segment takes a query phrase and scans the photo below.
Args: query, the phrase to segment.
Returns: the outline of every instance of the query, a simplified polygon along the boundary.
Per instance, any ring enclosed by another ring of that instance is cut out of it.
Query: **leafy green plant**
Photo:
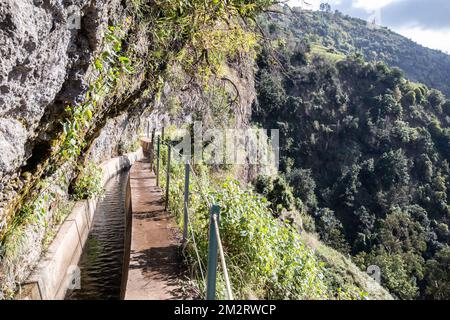
[[[76,200],[88,199],[93,197],[97,197],[103,195],[104,189],[102,183],[102,170],[97,166],[91,162],[81,169],[81,172],[75,184],[74,189],[73,198]]]
[[[80,156],[82,150],[85,145],[84,136],[88,130],[98,108],[104,98],[114,90],[122,74],[133,74],[135,71],[131,64],[131,60],[128,57],[124,56],[122,43],[124,35],[122,24],[115,26],[109,26],[104,35],[104,46],[103,50],[95,60],[93,66],[97,73],[95,79],[91,84],[83,102],[70,106],[66,107],[67,117],[63,125],[62,143],[58,153],[65,159],[72,159]]]

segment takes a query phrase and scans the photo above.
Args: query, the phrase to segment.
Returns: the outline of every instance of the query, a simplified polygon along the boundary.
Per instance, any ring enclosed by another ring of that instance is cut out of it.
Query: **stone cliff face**
[[[70,5],[64,5],[62,1],[23,1],[1,0],[0,5],[0,19],[1,23],[0,36],[1,69],[0,78],[1,95],[0,102],[0,114],[2,152],[0,156],[0,170],[5,178],[10,178],[26,161],[31,156],[37,140],[46,140],[45,132],[64,110],[64,105],[75,101],[82,93],[87,84],[86,78],[91,60],[100,42],[100,30],[105,18],[111,10],[117,9],[117,1],[76,1],[83,13],[81,29],[70,25]]]
[[[0,0],[0,57],[1,61],[0,78],[0,143],[2,151],[0,155],[0,187],[2,195],[0,199],[0,210],[6,206],[5,201],[11,200],[23,185],[21,174],[24,168],[32,172],[42,159],[48,152],[50,142],[60,130],[66,106],[81,100],[87,89],[92,71],[92,60],[100,49],[103,30],[111,23],[119,21],[123,15],[124,10],[119,1],[90,1],[86,0],[74,1],[38,1],[26,0],[20,1]],[[1,222],[4,216],[0,213]]]
[[[77,175],[77,167],[89,160],[97,163],[131,150],[144,130],[148,117],[153,114],[167,115],[180,124],[188,117],[197,114],[212,118],[210,107],[214,99],[210,94],[205,94],[200,86],[191,85],[187,75],[174,69],[175,79],[167,79],[160,100],[151,89],[146,65],[150,41],[146,29],[128,15],[126,1],[108,0],[0,0],[0,237],[0,298],[9,296],[26,277],[39,259],[43,247],[43,243],[55,222],[54,216],[60,206],[67,200],[70,183]],[[121,74],[109,84],[103,81],[102,85],[111,87],[93,103],[96,109],[82,136],[84,143],[80,148],[80,154],[66,160],[59,155],[67,151],[62,148],[61,136],[67,135],[64,123],[74,117],[66,108],[86,104],[87,95],[92,97],[100,79],[109,77],[101,72],[106,67],[98,66],[98,58],[105,56],[105,36],[109,26],[120,26],[121,49],[136,66],[132,74]],[[255,97],[253,85],[253,61],[244,60],[229,67],[229,78],[219,80],[219,86],[236,99],[235,108],[228,110],[235,126],[248,126],[249,111]],[[20,219],[20,233],[6,237],[8,230],[25,205],[36,210],[36,205],[28,204],[33,195],[45,195],[45,204],[38,208],[44,213],[39,222]],[[177,107],[171,109],[175,100]]]

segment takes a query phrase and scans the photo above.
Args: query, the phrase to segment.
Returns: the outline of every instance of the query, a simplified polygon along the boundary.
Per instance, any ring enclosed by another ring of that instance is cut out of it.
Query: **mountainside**
[[[192,121],[202,121],[204,129],[246,129],[250,124],[251,106],[256,97],[254,74],[257,37],[250,25],[255,16],[271,4],[270,0],[246,1],[152,1],[84,0],[76,1],[81,25],[69,26],[74,13],[71,2],[0,0],[0,92],[0,234],[0,299],[13,298],[50,244],[63,221],[77,201],[101,195],[102,187],[99,183],[99,164],[104,160],[135,150],[141,137],[151,123],[152,128],[164,126],[169,135],[168,125],[192,125]],[[388,292],[344,256],[311,237],[303,240],[295,228],[274,218],[270,205],[236,182],[224,182],[224,176],[232,176],[247,183],[247,166],[221,171],[198,164],[198,168],[216,201],[223,204],[221,233],[224,240],[227,259],[233,268],[232,279],[236,297],[256,296],[260,298],[296,299],[392,299]],[[193,252],[186,259],[199,278],[207,259],[207,223],[202,223],[209,215],[209,205],[194,195],[191,201],[193,219],[191,226],[202,241],[200,248],[205,263],[197,264],[198,254]],[[204,282],[200,280],[197,286],[202,289]],[[215,180],[211,173],[220,174]]]
[[[347,55],[351,55],[355,53],[361,53],[367,61],[382,61],[393,67],[398,67],[405,71],[406,76],[409,80],[422,83],[439,90],[450,97],[450,55],[439,51],[426,48],[386,28],[370,24],[363,20],[345,15],[339,12],[332,13],[328,12],[306,11],[298,9],[291,11],[284,8],[284,14],[271,14],[267,21],[270,33],[273,35],[277,34],[288,37],[292,41],[306,38],[313,43],[322,45],[328,49]]]
[[[256,189],[276,203],[278,212],[297,210],[304,216],[304,227],[319,233],[322,240],[345,254],[351,254],[362,269],[375,264],[381,269],[382,284],[399,299],[423,298],[444,299],[450,296],[449,266],[450,256],[450,205],[450,102],[438,91],[406,80],[400,69],[392,68],[381,62],[367,62],[360,56],[348,57],[332,50],[318,49],[317,45],[302,38],[293,43],[290,33],[284,38],[279,35],[286,23],[286,18],[278,22],[272,19],[265,25],[273,43],[278,47],[274,50],[263,50],[258,60],[257,85],[258,103],[254,105],[253,120],[262,127],[280,129],[280,149],[282,178],[260,176],[256,182]],[[318,20],[321,14],[313,14]]]

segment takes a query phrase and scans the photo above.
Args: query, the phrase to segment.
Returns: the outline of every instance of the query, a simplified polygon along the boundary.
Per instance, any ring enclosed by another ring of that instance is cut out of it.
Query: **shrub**
[[[411,106],[416,105],[417,100],[416,95],[417,94],[413,91],[409,91],[403,98],[402,103],[403,104],[406,106]]]
[[[322,208],[316,211],[316,225],[322,240],[327,244],[331,246],[337,250],[343,253],[348,254],[350,250],[349,246],[346,240],[344,235],[344,231],[342,223],[336,218],[335,213],[331,210],[327,208]]]
[[[311,170],[295,169],[290,174],[288,177],[288,180],[294,189],[294,195],[300,198],[305,205],[306,205],[308,209],[315,209],[317,206],[317,199],[315,194],[316,184],[314,180],[313,175]]]
[[[267,197],[273,188],[273,181],[271,177],[266,175],[259,175],[254,183],[256,192],[266,197]]]
[[[278,176],[273,183],[273,188],[268,196],[269,201],[277,208],[281,208],[281,211],[285,209],[289,211],[293,210],[295,206],[295,199],[293,195],[290,187],[284,178]]]
[[[398,298],[408,300],[417,298],[418,294],[418,289],[416,279],[409,273],[407,264],[403,255],[399,254],[394,254],[386,252],[384,249],[379,249],[371,252],[370,254],[362,253],[357,256],[355,260],[360,262],[361,269],[366,269],[368,266],[373,265],[377,266],[382,270],[381,275],[381,281],[383,286],[387,288],[390,292]]]
[[[272,204],[271,208],[275,211],[275,214],[278,215],[285,210],[289,211],[293,210],[296,206],[297,201],[301,206],[301,199],[295,199],[293,195],[290,187],[286,181],[283,177],[277,177],[276,179],[272,179],[272,177],[264,175],[259,175],[256,180],[254,184],[256,192],[267,198]]]
[[[200,292],[204,292],[205,284],[201,275],[205,273],[208,249],[209,202],[221,206],[220,223],[220,231],[229,273],[235,298],[248,298],[249,296],[266,299],[323,299],[336,297],[335,289],[329,287],[324,279],[322,263],[315,257],[314,252],[303,244],[299,234],[294,228],[274,217],[270,208],[271,203],[241,186],[235,180],[228,180],[224,183],[214,184],[205,167],[200,167],[196,176],[191,179],[190,218],[190,233],[187,248],[187,264],[196,278],[194,282]],[[184,178],[181,166],[173,166],[171,170],[173,176],[170,191],[170,202],[171,211],[176,213],[182,224]],[[225,286],[221,272],[219,272],[217,293],[220,298],[225,298]]]
[[[428,101],[433,108],[437,108],[441,106],[446,101],[445,97],[440,91],[433,89],[431,89],[428,94]]]
[[[81,172],[79,176],[76,181],[73,191],[73,196],[74,200],[79,200],[88,199],[94,197],[101,196],[104,192],[102,181],[102,170],[97,166],[94,163],[90,162],[85,167],[80,170]]]

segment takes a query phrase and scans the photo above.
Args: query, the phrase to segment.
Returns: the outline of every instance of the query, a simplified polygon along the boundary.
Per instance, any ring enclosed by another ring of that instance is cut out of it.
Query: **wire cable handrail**
[[[202,279],[203,283],[206,284],[206,280],[205,275],[203,269],[203,264],[202,264],[198,248],[196,243],[194,231],[192,227],[193,226],[189,224],[192,241],[197,260],[199,266],[200,272]],[[176,151],[181,157],[181,153],[179,151],[175,150]],[[164,144],[169,145],[163,141],[162,140],[162,144]],[[191,169],[194,174],[196,173],[194,172],[193,171],[191,165],[190,167]],[[164,166],[163,165],[163,170],[166,171]]]
[[[193,243],[194,251],[195,251],[198,262],[201,275],[203,283],[206,285],[206,279],[203,270],[203,268],[199,252],[196,242],[195,237],[194,231],[191,225],[190,227],[191,235]]]
[[[221,264],[223,270],[227,296],[228,300],[233,300],[233,294],[227,266],[222,242],[220,234],[219,224],[218,222],[217,215],[213,213],[212,217],[214,228],[214,230],[210,230],[210,232],[214,232],[217,238],[219,253]],[[211,207],[212,205],[202,185],[199,180],[200,179],[190,161],[186,161],[186,163],[189,167],[195,179],[194,179],[199,189],[200,194],[206,203],[208,207]],[[192,226],[190,226],[191,234],[193,242],[194,250],[196,254],[203,282],[206,283],[199,252],[196,244],[194,232]],[[175,149],[171,147],[170,143],[163,140],[161,143],[169,146],[169,152],[174,151],[182,158],[184,158],[180,151]]]
[[[229,278],[228,272],[225,259],[224,252],[220,235],[217,218],[217,215],[213,214],[214,227],[217,239],[221,263],[224,274],[225,281],[228,299],[229,300],[233,300],[233,296],[230,279]]]

